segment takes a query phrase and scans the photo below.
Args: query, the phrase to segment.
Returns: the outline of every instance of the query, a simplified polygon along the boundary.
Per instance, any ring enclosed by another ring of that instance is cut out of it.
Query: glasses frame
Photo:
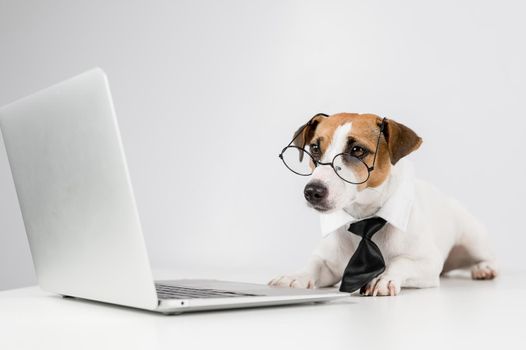
[[[339,178],[348,183],[356,185],[362,184],[368,181],[373,170],[374,170],[381,136],[384,132],[387,121],[387,118],[383,118],[380,127],[380,131],[378,136],[372,165],[368,166],[363,159],[353,156],[348,153],[344,152],[335,155],[331,162],[321,162],[317,160],[304,148],[306,141],[304,137],[303,143],[303,147],[294,146],[292,144],[297,137],[302,134],[304,129],[312,124],[314,118],[321,116],[328,117],[329,115],[323,113],[319,113],[314,116],[298,131],[296,136],[291,140],[287,146],[283,148],[281,152],[278,156],[289,170],[298,175],[303,176],[311,176],[314,171],[313,169],[310,174],[301,174],[289,167],[285,161],[283,155],[286,150],[290,148],[293,148],[308,155],[316,168],[320,165],[326,165],[330,166]],[[339,175],[334,164],[335,158],[345,155],[352,157],[364,164],[368,172],[367,177],[363,182],[352,182],[345,179]]]

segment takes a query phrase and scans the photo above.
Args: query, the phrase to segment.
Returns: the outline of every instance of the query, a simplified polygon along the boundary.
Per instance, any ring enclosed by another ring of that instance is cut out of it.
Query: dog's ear
[[[422,142],[422,140],[414,131],[402,124],[389,119],[387,119],[384,134],[387,144],[391,162],[393,166],[402,158],[419,148]]]
[[[317,126],[322,119],[328,117],[328,115],[321,113],[314,115],[306,124],[304,124],[297,129],[293,136],[293,144],[299,148],[304,149],[305,145],[309,144],[313,137]],[[302,161],[303,159],[303,151],[299,151],[299,160]]]

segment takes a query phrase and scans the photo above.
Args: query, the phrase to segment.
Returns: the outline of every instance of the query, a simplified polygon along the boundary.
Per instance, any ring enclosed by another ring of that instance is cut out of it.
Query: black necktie
[[[351,293],[359,289],[364,286],[374,278],[381,274],[385,269],[385,263],[380,250],[376,244],[371,240],[373,235],[378,231],[387,223],[385,219],[378,217],[373,217],[350,224],[349,231],[362,237],[358,247],[348,263],[343,275],[341,285],[339,290],[343,292],[347,292]]]

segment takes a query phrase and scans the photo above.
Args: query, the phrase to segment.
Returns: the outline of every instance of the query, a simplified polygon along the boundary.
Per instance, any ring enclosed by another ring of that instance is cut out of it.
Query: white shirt
[[[402,231],[406,231],[412,207],[415,197],[415,182],[414,169],[412,164],[409,160],[401,159],[391,170],[391,180],[392,191],[390,195],[374,216],[378,216],[383,218],[390,224]],[[327,214],[320,213],[321,232],[323,237],[345,225],[347,226],[352,223],[366,218],[355,218],[346,211],[341,209]]]

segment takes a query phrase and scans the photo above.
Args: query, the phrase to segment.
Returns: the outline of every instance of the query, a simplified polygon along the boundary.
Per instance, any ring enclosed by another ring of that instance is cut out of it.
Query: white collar
[[[386,189],[391,192],[388,198],[380,208],[374,215],[382,217],[390,224],[402,231],[406,231],[411,211],[415,196],[415,183],[414,170],[411,162],[404,159],[398,162],[391,170],[390,181],[390,188]],[[355,218],[346,211],[341,209],[327,214],[320,213],[320,220],[322,236],[326,236],[330,233],[335,231],[341,227],[351,223],[365,218]]]

